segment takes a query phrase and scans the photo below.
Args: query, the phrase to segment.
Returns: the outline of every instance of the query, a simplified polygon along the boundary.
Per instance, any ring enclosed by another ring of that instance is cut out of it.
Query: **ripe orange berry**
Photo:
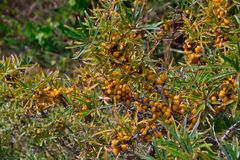
[[[145,110],[148,108],[147,105],[143,105],[142,107],[144,111]]]
[[[195,117],[193,117],[192,120],[191,120],[194,125],[197,121],[197,118]]]
[[[137,101],[135,102],[136,106],[141,106],[141,103]]]
[[[167,79],[167,75],[164,73],[162,74],[160,74],[159,78],[161,79],[162,83],[165,83]]]
[[[117,148],[113,148],[113,153],[116,157],[119,153],[119,149]]]
[[[196,54],[197,53],[201,53],[202,51],[202,47],[198,45],[195,49]]]
[[[167,119],[165,121],[166,124],[170,125],[171,124],[171,120]]]
[[[152,114],[152,119],[155,119],[153,120],[157,119],[157,114],[155,113]]]
[[[126,135],[121,139],[124,141],[128,141],[132,138]]]
[[[149,110],[153,113],[155,113],[157,109],[156,107],[153,107]]]
[[[156,138],[161,138],[162,136],[162,132],[156,131],[154,134]]]
[[[117,93],[119,95],[121,95],[122,91],[121,93],[121,90],[118,90]]]
[[[165,107],[164,105],[161,109],[162,112],[165,112],[167,109],[166,105]]]
[[[149,74],[147,78],[147,80],[151,81],[156,77],[152,74]]]
[[[106,48],[107,44],[106,42],[102,42],[101,44],[104,48],[105,46]]]
[[[185,10],[186,15],[187,14],[190,14],[190,10]]]
[[[158,103],[156,102],[152,105],[155,107],[159,106],[158,105]]]
[[[195,108],[193,108],[191,112],[194,116],[197,112],[197,109]]]
[[[137,109],[138,112],[142,112],[143,111],[143,107],[142,106],[138,106]]]
[[[116,95],[116,99],[119,100],[121,99],[121,96],[120,95]]]
[[[219,93],[220,98],[221,97],[225,97],[226,93],[224,90],[221,90]]]
[[[178,109],[178,105],[173,105],[172,107],[174,111],[177,111]]]
[[[107,94],[111,94],[112,90],[110,88],[107,90]]]
[[[119,57],[119,52],[117,51],[113,53],[113,55],[115,58]]]
[[[212,0],[213,3],[220,3],[221,0]]]
[[[121,146],[121,150],[124,152],[128,151],[127,150],[128,146],[127,144],[122,144]]]
[[[216,105],[212,108],[216,111],[214,112],[218,112],[216,113],[220,112],[220,107]]]
[[[130,105],[131,103],[131,101],[130,100],[126,100],[126,105]]]
[[[212,96],[211,99],[211,101],[217,101],[217,100],[216,96]]]
[[[185,110],[183,107],[180,111],[181,115],[182,114],[186,111]]]
[[[174,104],[179,105],[180,105],[180,100],[176,100],[175,99]]]
[[[158,104],[157,107],[159,109],[161,109],[163,106],[163,104]]]
[[[151,100],[149,103],[150,106],[153,106],[154,104],[153,100],[152,102]]]
[[[134,98],[137,100],[139,98],[139,94],[138,93],[134,93]]]
[[[117,77],[121,75],[121,73],[116,71],[117,72],[113,72],[112,75],[113,77]]]
[[[82,108],[82,111],[84,111],[88,110],[88,106],[84,105]]]
[[[115,139],[113,141],[112,139],[111,146],[112,148],[116,147],[116,146],[119,142],[119,140]]]
[[[218,44],[221,40],[222,39],[218,36],[215,42],[215,44]]]
[[[229,25],[230,24],[230,20],[228,19],[224,19],[223,22],[225,25]]]
[[[47,87],[43,89],[44,92],[48,92],[51,88],[50,86]]]
[[[143,100],[144,103],[147,103],[148,102],[148,98],[146,97],[144,97]]]
[[[123,138],[123,133],[119,132],[121,133],[118,133],[118,137],[121,138]]]
[[[118,59],[121,63],[126,60],[124,56],[120,56],[122,57],[118,57],[120,58]]]
[[[228,101],[228,97],[226,96],[222,98],[223,103],[224,102],[227,102]]]
[[[179,100],[180,98],[180,96],[179,95],[175,95],[174,98],[174,100]]]
[[[171,116],[171,112],[167,111],[169,112],[166,111],[164,114],[164,116],[168,118],[169,117]]]

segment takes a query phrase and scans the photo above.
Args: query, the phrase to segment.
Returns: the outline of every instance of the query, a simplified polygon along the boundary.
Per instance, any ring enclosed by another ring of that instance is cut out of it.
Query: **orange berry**
[[[127,150],[128,146],[127,144],[122,144],[121,146],[121,150],[124,152],[128,151]]]
[[[221,0],[211,0],[215,3],[220,3]]]
[[[173,105],[172,107],[174,111],[177,111],[178,109],[178,105]]]
[[[122,139],[124,141],[129,141],[131,138],[129,136],[125,135]]]
[[[112,148],[116,147],[116,145],[120,142],[116,139],[114,139],[113,141],[112,139],[111,146]]]
[[[224,19],[223,22],[225,25],[229,25],[230,24],[230,20],[228,19]]]
[[[88,110],[88,106],[84,105],[82,108],[82,111],[84,111]]]
[[[143,111],[143,107],[142,106],[138,106],[137,109],[138,112],[142,112]]]
[[[157,107],[159,109],[161,109],[163,105],[164,104],[158,104]]]
[[[118,90],[117,93],[119,95],[121,95],[122,91],[121,93],[121,90]]]
[[[152,119],[155,119],[153,120],[157,119],[157,114],[155,113],[152,114]]]
[[[162,132],[156,131],[154,134],[156,138],[161,138],[162,136]]]
[[[47,87],[43,89],[44,92],[48,92],[51,88],[50,86]]]
[[[110,88],[107,90],[107,94],[111,94],[112,90]]]
[[[143,136],[147,135],[147,131],[148,131],[146,128],[142,130],[142,134]]]
[[[227,102],[228,101],[228,97],[226,96],[223,98],[222,99],[223,102]]]
[[[119,153],[119,152],[118,148],[113,148],[113,153],[116,157]]]
[[[194,125],[197,121],[197,118],[195,117],[193,118],[191,119],[193,120],[191,120]]]
[[[182,115],[185,111],[186,110],[182,108],[180,111],[181,114],[182,112]]]
[[[158,103],[156,102],[152,105],[155,107],[159,106],[158,105]]]
[[[179,105],[180,105],[180,100],[176,100],[175,99],[174,104]]]
[[[217,101],[217,100],[216,96],[212,96],[211,99],[211,101]]]
[[[148,102],[148,98],[146,97],[144,97],[143,100],[144,103],[147,103]]]
[[[135,102],[136,106],[141,106],[141,103],[137,101]]]
[[[175,100],[179,100],[180,98],[180,96],[179,95],[175,95],[173,99]]]
[[[121,138],[123,138],[123,134],[120,132],[119,134],[118,132],[118,137]]]
[[[195,49],[196,54],[197,53],[201,53],[202,51],[202,47],[198,45]]]
[[[163,116],[168,118],[169,117],[171,116],[171,113],[169,112],[165,112]]]
[[[144,111],[145,110],[148,108],[147,105],[143,105],[142,107]]]
[[[165,107],[164,105],[161,109],[162,112],[165,112],[167,109],[166,105]]]
[[[220,10],[218,14],[220,18],[224,15],[224,11],[222,10],[221,11]]]
[[[167,119],[165,121],[166,124],[170,125],[171,124],[171,120]]]
[[[138,93],[134,93],[134,98],[137,100],[139,98],[139,94]]]
[[[222,39],[218,36],[215,42],[215,44],[218,44],[221,40]]]
[[[152,102],[151,100],[149,103],[150,106],[153,106],[154,104],[153,100]]]
[[[105,46],[106,48],[107,44],[106,42],[102,42],[101,44],[104,48]]]
[[[116,95],[116,99],[119,100],[121,99],[121,96],[120,95]]]
[[[193,115],[197,113],[197,109],[195,108],[193,108],[191,112]]]
[[[126,60],[124,56],[120,56],[122,57],[118,57],[120,58],[118,59],[121,63]]]
[[[149,74],[147,78],[147,80],[151,81],[156,77],[152,74]]]
[[[119,57],[119,52],[117,51],[113,53],[113,55],[115,58]]]
[[[224,90],[221,90],[219,93],[220,98],[221,97],[225,97],[226,93]]]
[[[153,107],[149,110],[153,113],[155,113],[157,109],[156,107]]]

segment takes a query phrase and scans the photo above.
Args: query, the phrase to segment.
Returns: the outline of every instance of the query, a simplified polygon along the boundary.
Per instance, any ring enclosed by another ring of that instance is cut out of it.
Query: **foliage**
[[[239,33],[239,2],[223,0],[195,1],[191,0],[177,1],[178,8],[170,8],[168,14],[162,18],[145,20],[146,17],[151,17],[150,2],[138,0],[134,1],[115,0],[111,1],[103,0],[89,12],[85,12],[84,19],[80,23],[78,28],[67,25],[68,34],[75,42],[67,47],[76,50],[75,59],[79,60],[79,66],[72,71],[71,76],[59,76],[57,72],[50,72],[44,71],[37,65],[28,64],[28,59],[12,57],[3,59],[0,63],[0,78],[2,82],[0,86],[0,110],[2,117],[0,123],[0,133],[3,137],[0,141],[0,156],[6,159],[14,158],[39,159],[184,159],[239,159],[239,134],[240,120],[239,103],[240,97],[239,74],[240,45],[238,39]],[[40,26],[34,29],[40,30],[45,27]],[[74,0],[70,4],[77,4]]]
[[[88,0],[81,1],[71,0],[59,0],[51,2],[45,0],[41,1],[34,1],[30,0],[26,3],[20,0],[8,1],[5,0],[0,2],[0,11],[1,15],[0,24],[0,33],[1,37],[0,44],[0,55],[13,53],[22,54],[25,56],[30,57],[36,62],[40,63],[44,67],[49,67],[53,68],[55,66],[62,71],[66,71],[69,66],[69,62],[73,51],[65,49],[67,42],[71,44],[71,39],[68,39],[68,32],[64,26],[65,25],[70,25],[75,26],[78,22],[77,18],[84,14],[84,10],[88,6],[89,2]],[[56,62],[60,61],[60,63]]]

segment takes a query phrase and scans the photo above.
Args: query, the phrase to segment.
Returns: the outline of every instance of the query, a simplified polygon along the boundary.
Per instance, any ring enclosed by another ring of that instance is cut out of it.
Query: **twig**
[[[221,141],[225,141],[224,140],[231,137],[231,133],[237,128],[240,127],[240,120],[236,122],[236,123],[226,130],[225,134],[221,137]]]

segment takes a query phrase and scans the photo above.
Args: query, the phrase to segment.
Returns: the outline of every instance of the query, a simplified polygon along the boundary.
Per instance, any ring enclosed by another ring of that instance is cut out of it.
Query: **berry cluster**
[[[62,98],[64,98],[60,95],[65,94],[69,97],[73,94],[74,90],[74,88],[66,88],[64,87],[56,88],[49,86],[41,89],[39,88],[37,89],[32,97],[33,102],[30,104],[26,103],[25,108],[26,108],[26,112],[31,115],[35,115],[37,113],[41,113],[45,111],[49,108],[54,106],[59,103],[62,103]]]
[[[111,98],[112,99],[117,98],[115,99],[119,102],[124,102],[127,106],[130,105],[131,101],[132,93],[131,89],[127,83],[123,83],[122,80],[116,79],[114,79],[110,81],[106,80],[104,82],[103,91],[106,96]]]
[[[236,79],[232,77],[228,78],[227,78],[221,86],[220,90],[217,92],[215,92],[211,95],[210,100],[211,98],[211,102],[216,113],[218,113],[222,111],[227,111],[227,106],[233,102],[233,101],[237,101],[237,88]]]

